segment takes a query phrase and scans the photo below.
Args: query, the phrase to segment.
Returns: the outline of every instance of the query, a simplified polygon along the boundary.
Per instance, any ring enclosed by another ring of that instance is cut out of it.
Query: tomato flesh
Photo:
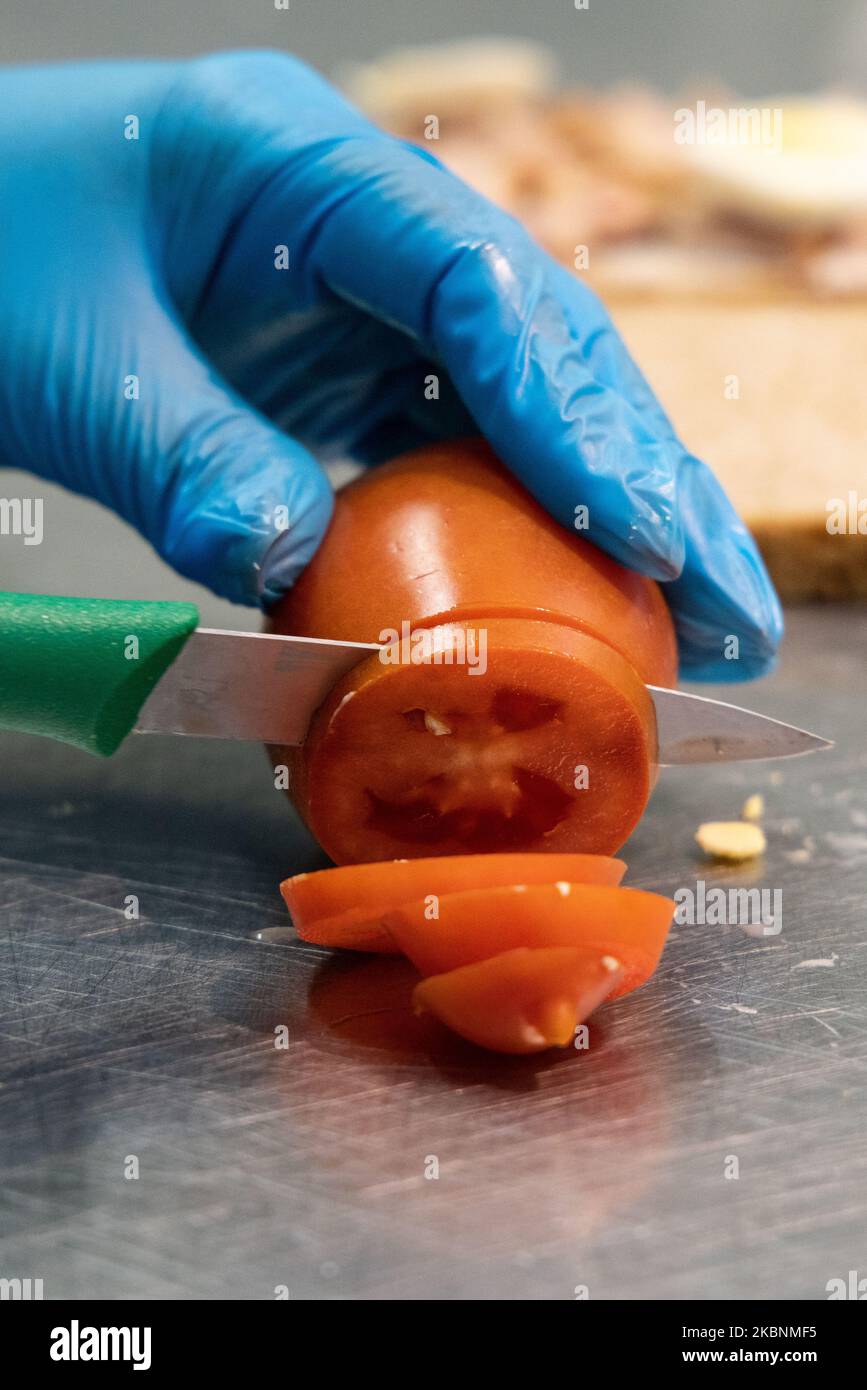
[[[487,621],[488,646],[486,674],[473,677],[465,667],[433,664],[387,666],[375,654],[343,677],[313,720],[304,749],[272,749],[272,757],[287,764],[293,776],[293,794],[316,838],[337,863],[506,850],[610,854],[621,846],[639,818],[651,790],[656,756],[655,716],[648,691],[623,656],[596,639],[558,624],[500,618]]]
[[[539,949],[517,949],[426,979],[413,992],[413,1004],[417,1012],[430,1012],[467,1040],[488,1049],[509,1054],[532,1054],[553,1046],[566,1046],[573,1040],[577,1026],[616,989],[620,968],[617,959],[581,948]]]
[[[529,884],[550,883],[555,880],[615,886],[620,882],[626,867],[622,861],[604,856],[561,854],[521,854],[462,855],[457,857],[412,859],[346,866],[290,877],[279,886],[299,936],[308,942],[363,951],[396,953],[401,949],[381,922],[385,914],[405,904],[424,903],[427,898],[473,889],[502,887],[515,883]]]
[[[452,893],[440,896],[434,916],[424,901],[408,904],[385,915],[383,924],[393,939],[423,975],[433,975],[475,963],[516,948],[583,948],[619,959],[623,973],[611,997],[630,992],[647,981],[658,963],[671,923],[675,905],[671,899],[638,889],[560,882],[531,885],[517,884]]]

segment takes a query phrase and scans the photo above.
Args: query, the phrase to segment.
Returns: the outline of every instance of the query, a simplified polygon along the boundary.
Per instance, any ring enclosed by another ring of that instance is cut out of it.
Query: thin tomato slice
[[[314,717],[303,750],[271,749],[275,761],[289,770],[294,795],[308,826],[330,856],[339,864],[503,852],[615,854],[640,818],[653,784],[657,752],[655,714],[646,686],[623,656],[598,639],[557,622],[481,616],[477,622],[464,621],[433,627],[428,634],[449,651],[463,647],[477,627],[486,633],[486,666],[476,679],[459,663],[389,664],[372,655],[340,680]]]
[[[430,1012],[465,1039],[491,1050],[514,1054],[534,1053],[553,1046],[566,1046],[572,1041],[577,1025],[608,997],[617,986],[621,967],[615,958],[584,948],[557,948],[549,949],[517,949],[423,980],[415,989],[412,1001],[417,1012]]]
[[[290,877],[279,886],[297,931],[303,939],[317,944],[371,952],[397,953],[400,949],[382,925],[383,915],[406,904],[418,903],[423,908],[428,898],[473,889],[489,889],[514,884],[538,884],[556,881],[617,886],[627,866],[620,860],[601,855],[508,853],[399,860],[346,866]]]
[[[611,997],[625,994],[645,983],[657,966],[676,906],[670,898],[635,889],[560,882],[532,886],[516,885],[442,895],[434,917],[431,907],[418,901],[387,914],[384,921],[387,931],[423,975],[432,975],[462,967],[515,948],[591,948],[599,955],[609,955],[621,961],[624,971]]]

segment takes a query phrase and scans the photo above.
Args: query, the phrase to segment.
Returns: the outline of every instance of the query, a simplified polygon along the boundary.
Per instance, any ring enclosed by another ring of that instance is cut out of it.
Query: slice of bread
[[[716,303],[699,299],[609,302],[614,320],[689,449],[710,464],[757,539],[781,595],[788,600],[867,598],[867,534],[833,534],[835,500],[845,506],[853,488],[867,506],[867,394],[860,377],[867,341],[867,307],[863,300],[830,304],[795,297],[785,300]]]

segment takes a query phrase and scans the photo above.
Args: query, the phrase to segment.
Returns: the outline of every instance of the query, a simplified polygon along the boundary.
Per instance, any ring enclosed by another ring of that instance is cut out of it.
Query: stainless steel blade
[[[724,702],[670,689],[648,686],[656,709],[659,744],[659,761],[662,766],[684,764],[766,759],[796,756],[834,746],[831,741],[767,716]]]
[[[305,737],[311,716],[340,676],[380,647],[376,644],[352,643],[245,632],[199,628],[189,638],[178,657],[148,697],[140,712],[135,732],[173,734],[298,745]]]
[[[202,628],[196,630],[142,707],[135,731],[289,744],[303,743],[312,715],[340,676],[373,652],[380,651],[380,645]],[[647,686],[655,705],[659,735],[659,760],[662,765],[761,759],[793,756],[832,746],[828,740],[763,715],[720,701],[670,689]]]

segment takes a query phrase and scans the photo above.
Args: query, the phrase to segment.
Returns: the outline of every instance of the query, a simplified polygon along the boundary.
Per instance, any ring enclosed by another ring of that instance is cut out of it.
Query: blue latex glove
[[[378,131],[307,67],[282,54],[241,52],[184,63],[122,63],[4,71],[0,80],[0,462],[33,470],[108,504],[142,531],[175,568],[238,603],[269,602],[285,591],[314,553],[329,520],[332,498],[317,458],[344,454],[372,462],[433,439],[482,431],[504,461],[555,516],[571,527],[578,504],[589,505],[589,537],[625,564],[665,582],[678,630],[685,676],[740,679],[769,670],[781,633],[780,608],[753,543],[708,469],[684,450],[595,296],[539,249],[520,227],[426,155]],[[440,377],[439,400],[425,398],[430,374]],[[739,660],[725,659],[727,637],[739,639]]]

